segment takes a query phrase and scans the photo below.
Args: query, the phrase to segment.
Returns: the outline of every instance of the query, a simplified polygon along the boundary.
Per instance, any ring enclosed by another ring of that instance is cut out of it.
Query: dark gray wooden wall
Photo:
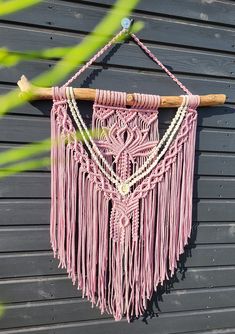
[[[90,303],[82,299],[63,270],[57,269],[58,261],[53,259],[49,239],[50,168],[25,172],[0,182],[0,298],[6,305],[6,314],[0,321],[0,333],[69,334],[87,334],[110,333],[114,334],[201,333],[235,333],[235,1],[195,0],[170,0],[160,1],[146,0],[140,2],[133,16],[144,21],[145,27],[138,35],[150,48],[188,87],[195,94],[224,93],[229,97],[225,106],[199,109],[194,190],[194,221],[190,243],[180,261],[175,280],[166,286],[166,291],[159,291],[153,302],[153,308],[160,315],[146,321],[139,320],[129,325],[124,321],[116,322],[106,315],[101,316],[99,310],[91,309]],[[0,30],[0,47],[5,46],[18,51],[47,47],[68,46],[80,41],[101,19],[114,1],[110,0],[94,1],[54,1],[50,0],[28,10],[2,19]],[[124,46],[116,47],[81,78],[79,84],[92,87],[170,95],[182,93],[177,86],[132,43]],[[0,121],[0,151],[26,143],[35,142],[49,136],[49,116],[50,102],[38,102],[14,110]],[[22,73],[31,78],[53,66],[56,61],[39,60],[25,63],[12,68],[0,68],[0,94],[13,88]],[[83,116],[89,121],[91,105],[82,105]],[[165,111],[161,122],[165,123],[172,113]]]

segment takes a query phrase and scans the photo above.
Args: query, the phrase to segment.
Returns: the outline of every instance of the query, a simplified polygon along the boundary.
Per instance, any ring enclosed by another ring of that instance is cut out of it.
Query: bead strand
[[[71,98],[69,88],[66,88],[67,101],[68,103],[73,116],[83,139],[87,147],[90,152],[92,157],[100,169],[103,173],[109,180],[110,181],[118,186],[119,182],[114,178],[108,174],[101,164],[96,155],[95,155],[93,150],[86,138],[83,132],[82,126],[74,111],[73,105],[71,101]]]
[[[108,169],[111,175],[116,178],[119,182],[121,182],[121,178],[115,173],[105,158],[104,158],[96,144],[92,138],[86,125],[84,121],[83,120],[78,108],[77,109],[76,101],[74,95],[73,88],[71,87],[65,88],[67,89],[71,98],[71,99],[67,100],[73,104],[72,109],[76,111],[76,114],[79,119],[80,124],[83,128],[89,139],[92,144],[92,148],[91,149],[92,151],[94,147],[94,150],[97,154],[100,159],[103,163]],[[71,110],[71,105],[70,108]]]

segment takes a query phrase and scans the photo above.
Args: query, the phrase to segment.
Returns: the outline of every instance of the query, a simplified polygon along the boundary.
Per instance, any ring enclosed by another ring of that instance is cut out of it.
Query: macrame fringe
[[[66,132],[64,132],[65,123],[62,115],[66,115],[66,103],[55,103],[51,111],[51,209],[50,238],[54,256],[59,258],[59,267],[65,268],[74,285],[77,283],[77,288],[82,290],[82,298],[87,297],[93,305],[99,306],[101,313],[107,312],[114,315],[115,320],[120,320],[124,314],[129,322],[132,317],[142,315],[147,307],[147,303],[157,286],[173,275],[180,255],[183,251],[190,235],[191,225],[194,154],[196,127],[196,122],[193,122],[187,139],[183,144],[170,168],[162,174],[162,178],[146,196],[136,201],[125,226],[121,223],[124,218],[113,201],[104,196],[90,175],[75,158],[75,151],[76,141],[67,142]],[[105,122],[97,118],[93,120],[93,127],[111,127],[117,120],[114,114]],[[152,126],[148,140],[158,140],[157,118]],[[140,119],[137,121],[133,119],[131,126],[143,129],[146,122]],[[136,160],[136,169],[144,162],[144,156],[139,156]],[[120,165],[120,172],[131,170]],[[112,162],[111,155],[106,155],[107,159]],[[125,157],[119,161],[125,164]]]

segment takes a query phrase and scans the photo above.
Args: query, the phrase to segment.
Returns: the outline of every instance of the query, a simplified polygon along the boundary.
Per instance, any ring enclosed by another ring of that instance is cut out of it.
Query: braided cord
[[[123,29],[113,37],[109,42],[92,57],[89,61],[74,74],[63,86],[63,87],[67,87],[69,85],[79,76],[91,65],[108,49],[110,48],[112,44],[114,44],[119,37],[123,35],[123,34],[127,30]]]
[[[148,158],[144,164],[132,175],[128,179],[123,182],[120,178],[112,169],[104,157],[103,157],[95,143],[91,137],[87,128],[83,120],[76,103],[74,96],[72,87],[67,87],[67,100],[74,119],[77,124],[82,136],[84,141],[92,156],[98,166],[103,173],[112,183],[116,184],[117,188],[121,192],[123,185],[127,187],[129,192],[130,187],[140,180],[145,176],[148,175],[157,164],[160,159],[164,154],[171,143],[173,138],[180,126],[182,122],[187,111],[188,105],[188,96],[183,96],[183,101],[180,107],[179,107],[175,116],[163,137],[156,147],[152,150]],[[164,148],[155,160],[151,164],[148,168],[148,166],[165,142],[167,143]],[[108,169],[109,173],[104,169],[99,160],[98,156],[104,164]],[[83,129],[84,129],[93,147],[89,143],[83,133]]]
[[[133,39],[136,43],[138,45],[144,50],[147,55],[163,69],[176,83],[186,94],[191,95],[193,94],[176,78],[161,62],[157,57],[153,55],[153,54],[138,38],[135,34],[132,33],[130,34]]]
[[[110,181],[114,182],[112,183],[117,183],[117,181],[121,182],[121,178],[114,172],[109,164],[100,151],[96,144],[92,138],[86,125],[82,118],[82,117],[77,106],[72,87],[67,87],[66,91],[67,93],[67,101],[69,105],[70,109],[75,121],[78,126],[82,136],[88,148],[94,159],[96,159],[96,153],[98,156],[109,171],[112,177],[111,177]],[[83,133],[83,128],[87,135],[92,145],[92,146],[89,144],[86,138]],[[101,164],[99,162],[99,167],[102,168],[103,173],[107,176],[108,175],[104,169],[103,169]]]
[[[118,33],[102,48],[83,66],[63,85],[63,87],[67,87],[69,85],[78,77],[91,65],[106,51],[116,42],[119,37],[126,33],[126,29],[123,29]],[[145,53],[156,63],[167,73],[169,77],[171,77],[174,82],[188,95],[192,95],[192,93],[174,76],[162,63],[148,48],[144,45],[134,33],[130,33],[130,35],[138,46],[144,50]]]

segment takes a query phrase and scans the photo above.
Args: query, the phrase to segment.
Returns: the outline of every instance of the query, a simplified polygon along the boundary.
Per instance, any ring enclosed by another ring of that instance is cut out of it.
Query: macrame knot
[[[62,104],[66,103],[67,98],[66,97],[66,88],[62,86],[63,87],[54,86],[56,87],[52,87],[52,92],[53,104],[56,105]]]
[[[160,104],[160,97],[159,95],[143,94],[137,93],[135,93],[133,94],[134,100],[132,107],[132,108],[137,109],[157,110]]]
[[[200,96],[198,95],[189,95],[188,110],[189,111],[196,111],[196,110],[200,103]]]
[[[111,229],[113,232],[113,239],[122,243],[124,240],[125,234],[125,230],[132,222],[132,235],[134,240],[137,240],[138,222],[137,220],[139,216],[139,203],[138,199],[131,199],[131,200],[127,198],[128,199],[125,199],[115,200],[112,210],[111,215]]]

